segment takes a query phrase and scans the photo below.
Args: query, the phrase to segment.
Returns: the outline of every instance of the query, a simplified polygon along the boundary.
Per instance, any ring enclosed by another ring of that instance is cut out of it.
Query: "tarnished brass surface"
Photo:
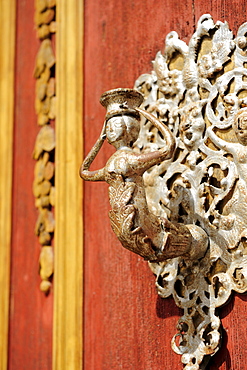
[[[143,174],[153,166],[172,158],[176,148],[175,139],[167,125],[161,123],[155,116],[137,107],[143,102],[143,94],[131,89],[115,89],[102,94],[101,102],[107,109],[106,119],[100,137],[82,164],[80,175],[84,180],[95,181],[105,181],[110,185],[109,190],[110,203],[112,208],[109,214],[112,228],[124,247],[140,255],[150,261],[157,262],[180,256],[189,258],[193,236],[187,226],[176,222],[172,223],[165,217],[156,216],[148,209],[143,179]],[[140,128],[140,114],[161,133],[163,145],[157,150],[144,153],[137,153],[133,151],[133,145],[137,140]],[[89,167],[103,144],[105,137],[116,149],[116,153],[110,157],[104,168],[96,171],[89,171]]]
[[[170,160],[148,170],[143,176],[149,209],[155,214],[186,225],[193,224],[203,229],[208,238],[208,249],[201,252],[201,256],[193,259],[193,249],[200,250],[200,244],[190,250],[191,259],[177,258],[158,263],[150,263],[151,270],[157,275],[156,283],[159,295],[164,298],[172,295],[177,305],[185,311],[178,323],[178,332],[171,341],[174,351],[182,355],[182,362],[188,370],[204,369],[208,359],[218,350],[220,343],[220,320],[215,309],[224,304],[230,297],[232,290],[242,293],[247,290],[247,252],[246,248],[247,224],[247,175],[246,158],[247,130],[247,86],[246,82],[247,42],[247,24],[242,24],[235,39],[226,22],[214,23],[210,15],[203,15],[199,20],[197,28],[188,45],[179,39],[175,31],[167,35],[164,56],[159,51],[153,63],[154,70],[150,73],[140,76],[134,87],[144,94],[142,108],[153,114],[169,127],[176,139],[176,150]],[[133,150],[141,153],[159,149],[162,145],[160,136],[146,120],[142,120],[139,137]]]
[[[221,336],[220,331],[221,324],[216,309],[227,302],[233,290],[240,293],[247,291],[247,126],[247,24],[242,24],[235,39],[226,22],[214,22],[210,15],[206,14],[200,18],[197,28],[187,46],[174,31],[167,35],[164,55],[159,51],[153,63],[153,69],[150,74],[141,75],[135,83],[135,89],[141,93],[140,98],[136,100],[137,94],[134,90],[120,89],[105,93],[103,99],[107,96],[107,104],[102,104],[108,109],[105,122],[100,137],[82,164],[81,175],[85,180],[108,182],[111,206],[110,217],[112,228],[124,247],[148,259],[151,268],[157,277],[156,284],[159,295],[164,298],[172,295],[177,305],[185,311],[178,323],[178,332],[172,340],[172,349],[180,355],[186,370],[205,369],[208,359],[219,350]],[[108,161],[105,167],[97,171],[89,171],[89,167],[106,139],[115,146],[116,152]],[[135,111],[140,113],[139,118]]]

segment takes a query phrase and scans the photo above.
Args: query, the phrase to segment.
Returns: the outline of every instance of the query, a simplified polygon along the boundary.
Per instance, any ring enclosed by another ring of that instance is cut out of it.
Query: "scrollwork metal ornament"
[[[184,312],[177,325],[178,332],[172,340],[172,349],[181,356],[181,360],[186,370],[205,369],[208,361],[219,349],[221,337],[221,322],[215,310],[229,300],[232,290],[242,294],[247,291],[247,39],[247,23],[241,25],[235,39],[226,22],[214,22],[211,16],[207,14],[200,18],[196,30],[188,45],[180,39],[175,31],[167,34],[164,53],[158,52],[154,61],[151,73],[142,75],[137,79],[134,89],[116,89],[102,95],[101,102],[107,109],[106,119],[100,137],[82,164],[81,177],[87,180],[108,182],[111,207],[110,216],[112,228],[124,247],[144,257],[157,277],[156,284],[159,295],[164,298],[172,295],[176,303]],[[90,171],[89,167],[106,139],[116,147],[116,152],[108,161],[105,167],[97,171]]]

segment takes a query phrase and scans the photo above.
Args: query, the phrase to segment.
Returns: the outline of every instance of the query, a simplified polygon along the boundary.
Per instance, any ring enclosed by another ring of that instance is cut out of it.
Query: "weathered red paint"
[[[111,229],[107,214],[109,209],[108,202],[107,185],[100,183],[84,183],[85,253],[84,268],[85,274],[84,311],[84,365],[86,370],[131,369],[146,370],[183,369],[179,356],[172,352],[170,344],[171,338],[176,332],[176,323],[181,313],[171,298],[164,300],[158,299],[154,286],[154,278],[147,265],[141,258],[123,249]],[[132,87],[139,74],[151,71],[151,63],[158,50],[162,49],[165,35],[174,29],[184,41],[188,42],[193,32],[198,18],[205,13],[210,13],[215,20],[227,20],[235,34],[240,25],[247,20],[246,1],[212,1],[187,0],[182,2],[170,0],[135,0],[115,1],[85,0],[85,30],[84,127],[85,155],[89,151],[100,133],[104,117],[104,110],[99,103],[99,97],[106,90],[119,87]],[[246,313],[247,307],[246,296],[238,295],[228,305],[220,309],[224,329],[222,348],[210,362],[208,370],[239,370],[247,369],[246,361],[247,351]],[[111,152],[108,144],[104,144],[93,168],[103,167]]]
[[[9,370],[51,369],[52,351],[52,294],[46,298],[39,288],[40,281],[39,272],[39,261],[40,246],[34,232],[35,223],[37,218],[37,211],[34,205],[34,199],[32,192],[33,175],[35,162],[32,158],[32,154],[36,136],[39,130],[36,121],[36,116],[34,110],[35,82],[33,75],[36,54],[39,46],[34,27],[34,0],[17,0],[17,7],[16,31],[15,104],[14,152],[13,169],[13,209],[12,213],[13,221],[12,244],[11,285],[10,298],[11,302],[10,313],[9,354]]]

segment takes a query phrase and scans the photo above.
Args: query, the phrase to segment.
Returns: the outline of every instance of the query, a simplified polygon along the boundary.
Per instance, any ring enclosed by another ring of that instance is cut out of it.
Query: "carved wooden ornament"
[[[219,349],[221,337],[221,324],[216,309],[226,303],[233,291],[243,293],[247,291],[247,148],[247,28],[247,23],[242,24],[235,39],[226,22],[214,22],[211,16],[207,14],[200,18],[197,28],[188,45],[180,39],[175,31],[167,34],[164,53],[158,52],[154,61],[152,73],[142,75],[137,79],[134,90],[126,89],[116,89],[102,95],[101,102],[107,109],[106,120],[100,137],[82,164],[81,177],[89,181],[108,181],[111,207],[110,216],[112,227],[123,246],[148,259],[151,269],[157,277],[156,284],[159,295],[164,298],[172,295],[176,303],[184,312],[177,325],[177,333],[172,340],[172,349],[181,356],[181,360],[186,370],[204,369],[209,359]],[[103,144],[105,138],[116,148],[116,152],[108,161],[105,167],[97,171],[89,171],[89,167]]]
[[[35,229],[36,234],[42,247],[40,255],[40,274],[42,281],[39,288],[45,293],[49,292],[51,285],[51,281],[53,274],[53,248],[51,244],[54,232],[55,224],[52,208],[54,205],[54,191],[55,193],[54,180],[55,165],[54,163],[55,141],[55,131],[50,122],[56,118],[56,111],[55,107],[56,103],[55,88],[55,58],[52,45],[52,35],[56,30],[55,24],[56,2],[53,0],[36,0],[35,24],[37,31],[37,36],[41,42],[39,50],[36,59],[36,63],[34,73],[36,80],[36,93],[35,106],[37,117],[37,123],[41,128],[37,136],[33,154],[33,156],[36,161],[34,174],[33,191],[35,198],[35,205],[39,213]]]

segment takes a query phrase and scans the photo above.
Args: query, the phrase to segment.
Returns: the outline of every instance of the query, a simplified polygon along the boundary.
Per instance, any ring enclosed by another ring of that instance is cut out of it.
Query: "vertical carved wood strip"
[[[38,210],[38,217],[35,227],[35,232],[38,237],[41,245],[40,260],[40,275],[42,280],[40,286],[41,291],[48,294],[51,286],[51,281],[53,274],[53,266],[54,262],[52,242],[54,232],[55,222],[53,215],[54,197],[55,189],[54,178],[55,166],[54,162],[55,142],[55,137],[54,122],[56,118],[56,102],[55,57],[53,49],[53,35],[56,31],[56,0],[45,1],[41,0],[36,0],[35,5],[35,23],[37,36],[40,40],[40,47],[37,54],[34,75],[36,79],[36,87],[35,108],[37,116],[37,124],[41,127],[36,139],[33,156],[36,161],[34,174],[33,191],[35,198],[35,205]]]
[[[78,174],[82,149],[82,39],[83,2],[74,0],[68,2],[64,0],[59,0],[57,7],[57,32],[56,45],[57,67],[57,100],[58,98],[56,129],[56,170],[55,179],[56,183],[55,212],[56,219],[55,242],[55,256],[54,297],[54,323],[53,346],[53,369],[82,369],[82,363],[82,186]]]
[[[8,337],[9,305],[10,248],[11,234],[11,205],[12,173],[12,147],[13,139],[14,85],[14,67],[15,45],[15,0],[11,0],[8,2],[0,2],[0,21],[1,25],[0,42],[0,58],[1,62],[0,69],[0,96],[1,100],[0,121],[0,165],[1,169],[0,174],[0,263],[0,308],[0,370],[7,369]]]

